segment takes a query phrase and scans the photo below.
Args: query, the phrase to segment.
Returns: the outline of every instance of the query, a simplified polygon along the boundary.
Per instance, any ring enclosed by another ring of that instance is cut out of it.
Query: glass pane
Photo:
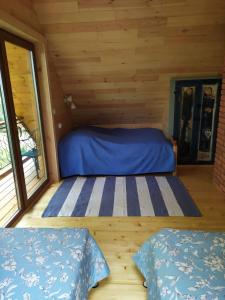
[[[4,103],[2,83],[1,76],[0,77],[0,226],[4,226],[19,210],[19,205],[16,187],[16,179],[13,165],[12,161],[10,141],[9,137],[10,137],[8,128],[7,117],[4,108]]]
[[[199,133],[198,156],[198,160],[203,161],[211,161],[212,159],[212,146],[213,140],[214,124],[216,105],[216,97],[218,88],[218,84],[213,84],[211,85],[203,85],[202,88],[202,95],[201,112],[200,129]]]
[[[187,161],[190,160],[191,156],[191,143],[192,139],[193,121],[193,112],[195,97],[195,88],[194,86],[192,87],[182,87],[181,98],[181,114],[180,112],[181,118],[180,130],[179,145],[179,154],[183,161]]]
[[[11,83],[15,112],[17,121],[18,135],[19,136],[21,153],[23,163],[23,167],[27,193],[29,199],[30,197],[46,179],[46,168],[45,164],[43,142],[39,110],[38,99],[34,69],[33,64],[33,57],[32,52],[26,49],[8,42],[5,43]]]

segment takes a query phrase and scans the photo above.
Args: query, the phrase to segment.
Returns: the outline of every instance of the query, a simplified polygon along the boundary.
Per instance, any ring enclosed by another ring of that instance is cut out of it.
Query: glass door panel
[[[16,215],[20,208],[18,199],[17,185],[15,173],[15,169],[12,157],[12,148],[10,142],[10,137],[8,123],[4,106],[5,101],[3,92],[1,76],[0,77],[0,226],[4,226],[11,219]]]
[[[182,156],[183,160],[189,161],[190,157],[191,157],[191,153],[193,126],[194,103],[195,101],[195,88],[196,87],[192,86],[181,87],[181,109],[180,114],[181,118],[180,122],[179,145],[179,155]]]
[[[187,164],[199,163],[200,164],[210,164],[214,162],[216,135],[217,124],[219,112],[219,106],[221,79],[212,79],[179,80],[177,80],[175,84],[174,121],[174,136],[178,142],[178,163]]]
[[[208,161],[212,160],[213,150],[212,152],[213,144],[213,135],[215,128],[214,129],[215,123],[215,115],[217,104],[216,102],[218,90],[218,84],[203,84],[202,87],[201,111],[200,128],[199,132],[198,147],[198,160],[201,161]]]
[[[33,194],[43,183],[47,177],[45,161],[41,123],[39,110],[37,89],[35,76],[33,55],[32,51],[9,42],[5,42],[6,53],[7,57],[12,93],[17,125],[18,135],[20,143],[20,153],[22,160],[27,196],[28,200]]]

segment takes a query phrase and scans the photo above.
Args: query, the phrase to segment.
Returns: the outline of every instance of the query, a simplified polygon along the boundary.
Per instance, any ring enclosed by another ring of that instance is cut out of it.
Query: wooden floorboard
[[[219,191],[213,183],[212,176],[213,167],[209,166],[184,166],[178,168],[179,176],[189,191],[204,216],[200,218],[186,217],[96,217],[74,218],[69,217],[47,218],[40,218],[50,199],[60,184],[54,184],[50,188],[37,204],[29,211],[17,225],[19,227],[87,227],[95,238],[104,253],[109,265],[111,272],[110,277],[103,281],[98,288],[91,291],[89,299],[94,300],[137,300],[146,299],[146,291],[142,285],[143,279],[132,261],[132,256],[146,239],[161,228],[169,227],[181,229],[199,229],[213,231],[225,231],[225,195]]]

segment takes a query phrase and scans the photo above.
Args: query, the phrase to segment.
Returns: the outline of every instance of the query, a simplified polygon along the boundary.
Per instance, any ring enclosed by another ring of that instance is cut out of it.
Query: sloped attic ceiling
[[[221,73],[225,50],[225,0],[219,0],[78,0],[33,0],[33,5],[48,41],[50,53],[61,81],[62,88],[65,94],[73,94],[78,108],[74,114],[74,124],[101,124],[150,123],[154,126],[167,127],[171,79],[176,77],[180,78],[217,75]]]

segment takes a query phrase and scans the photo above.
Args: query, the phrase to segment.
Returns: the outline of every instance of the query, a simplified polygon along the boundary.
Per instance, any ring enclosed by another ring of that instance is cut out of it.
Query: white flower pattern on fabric
[[[109,272],[108,266],[101,251],[94,240],[90,235],[87,229],[76,229],[72,228],[54,229],[33,229],[11,228],[0,228],[0,300],[23,300],[44,299],[51,300],[55,299],[72,300],[87,300],[88,292],[92,286],[104,278],[108,276]]]
[[[57,240],[57,235],[53,234],[47,234],[47,236],[46,237],[49,242],[53,242]]]
[[[215,255],[209,255],[211,256],[206,256],[204,259],[204,261],[205,265],[210,267],[212,271],[223,271],[224,269],[224,261],[219,257]]]
[[[26,274],[22,274],[21,278],[24,280],[26,286],[27,285],[29,287],[37,286],[39,282],[40,277],[36,274],[31,272],[31,273]]]
[[[31,300],[31,295],[30,294],[26,292],[26,293],[23,294],[23,300]]]
[[[36,259],[36,263],[40,265],[43,265],[44,264],[46,259],[44,259],[46,258],[42,256],[38,256]]]
[[[16,264],[15,260],[11,259],[10,259],[6,261],[2,264],[1,265],[4,270],[9,271],[15,271],[16,269]]]
[[[62,273],[61,278],[60,276],[60,281],[63,282],[67,282],[69,277],[67,273]]]
[[[169,229],[162,229],[147,240],[134,257],[135,262],[147,281],[148,285],[148,299],[155,300],[161,299],[166,300],[224,300],[225,290],[225,233],[214,233],[198,231],[177,230]]]
[[[76,247],[76,248],[70,250],[71,254],[71,256],[79,262],[81,261],[83,257],[83,253],[81,248],[80,247]]]
[[[161,296],[165,297],[166,296],[171,294],[171,292],[169,288],[167,287],[162,287]]]
[[[179,268],[177,269],[186,274],[192,273],[191,272],[193,271],[193,267],[187,263],[181,262],[175,262],[175,265]]]
[[[13,281],[13,280],[9,278],[5,278],[4,280],[0,282],[0,289],[2,289],[10,285]]]
[[[97,273],[101,273],[104,268],[104,260],[101,258],[97,258],[95,262],[95,266],[96,270]]]
[[[224,239],[220,237],[215,237],[214,241],[213,239],[213,244],[216,246],[221,247],[225,249],[225,239]]]

